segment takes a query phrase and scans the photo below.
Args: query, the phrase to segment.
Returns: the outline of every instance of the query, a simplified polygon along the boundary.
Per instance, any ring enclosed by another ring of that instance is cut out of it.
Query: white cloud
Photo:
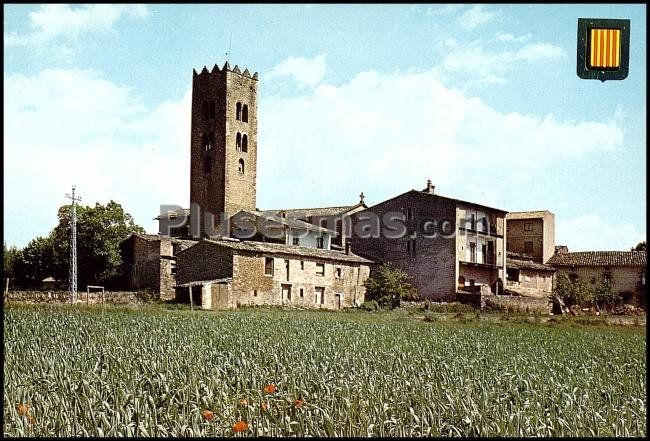
[[[337,87],[325,83],[296,97],[271,96],[260,102],[258,197],[260,208],[291,206],[354,203],[358,193],[363,190],[372,204],[411,188],[423,188],[427,178],[431,178],[443,194],[458,195],[475,191],[468,182],[480,182],[482,190],[530,183],[533,173],[594,151],[620,148],[624,133],[613,119],[602,121],[557,121],[553,115],[541,116],[513,113],[504,114],[441,83],[433,71],[385,74],[369,71],[360,73],[347,83]],[[492,192],[481,201],[498,206],[499,193]]]
[[[106,80],[97,71],[50,69],[33,76],[15,74],[5,78],[4,124],[5,184],[5,217],[5,233],[20,238],[21,246],[34,236],[46,234],[56,225],[56,210],[67,201],[63,196],[76,183],[86,205],[114,199],[135,217],[136,221],[152,232],[158,227],[152,220],[159,211],[159,205],[166,203],[187,205],[189,198],[189,155],[190,91],[176,101],[168,101],[148,110],[131,90]]]
[[[532,36],[530,33],[525,35],[519,36],[514,35],[509,33],[498,32],[494,35],[496,40],[502,42],[509,42],[522,43],[530,39]]]
[[[535,44],[529,44],[518,50],[515,56],[515,60],[525,60],[534,61],[551,58],[559,58],[564,56],[564,51],[560,47],[545,43],[537,43]]]
[[[556,229],[556,244],[568,245],[569,251],[627,251],[638,243],[646,240],[645,231],[638,231],[633,224],[603,219],[596,215],[589,214],[570,219],[557,221]]]
[[[483,5],[474,5],[457,18],[457,22],[464,28],[467,30],[472,30],[481,25],[489,22],[493,20],[497,15],[497,13],[485,11]]]
[[[293,77],[295,81],[301,84],[313,87],[320,83],[324,77],[326,72],[326,54],[320,54],[313,58],[295,57],[291,56],[273,68],[266,77],[268,79],[287,76]]]
[[[75,42],[82,33],[98,33],[112,31],[115,23],[124,17],[146,18],[149,13],[145,5],[121,5],[99,4],[84,5],[76,7],[60,4],[48,4],[40,6],[38,10],[29,14],[29,21],[31,33],[21,35],[16,32],[5,34],[5,46],[34,45],[39,45],[62,38]]]

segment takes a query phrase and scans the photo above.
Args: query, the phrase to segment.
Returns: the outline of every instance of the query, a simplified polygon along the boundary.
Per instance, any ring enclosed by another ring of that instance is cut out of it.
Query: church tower
[[[224,214],[229,217],[241,210],[254,210],[256,206],[257,124],[257,99],[258,77],[257,71],[252,76],[247,69],[241,72],[238,66],[231,68],[227,61],[221,70],[216,64],[210,73],[205,66],[201,73],[193,72],[191,123],[191,147],[190,200],[192,223],[200,227],[201,235],[205,233],[204,216],[208,212],[215,216],[215,226],[225,219]],[[197,206],[200,210],[200,220],[196,220],[194,211]]]

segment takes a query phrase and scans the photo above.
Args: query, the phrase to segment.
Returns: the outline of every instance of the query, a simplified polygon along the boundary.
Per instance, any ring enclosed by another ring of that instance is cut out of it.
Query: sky
[[[259,73],[257,207],[263,209],[353,205],[362,191],[369,207],[412,189],[423,189],[431,178],[437,194],[511,211],[548,210],[555,214],[556,244],[568,245],[570,251],[628,250],[646,237],[646,5],[590,4],[568,5],[519,4],[315,5],[60,5],[4,4],[4,239],[8,245],[24,246],[33,238],[46,235],[57,225],[57,209],[70,201],[64,197],[75,184],[85,206],[116,200],[150,233],[158,232],[155,218],[162,204],[189,206],[189,150],[192,71],[225,63]],[[576,73],[577,18],[630,18],[630,71],[625,81],[581,80]]]

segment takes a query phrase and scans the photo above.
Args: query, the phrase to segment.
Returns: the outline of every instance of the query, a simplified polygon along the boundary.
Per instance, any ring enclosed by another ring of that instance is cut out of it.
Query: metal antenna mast
[[[76,188],[73,184],[72,189],[72,194],[66,194],[67,198],[71,199],[72,203],[71,208],[71,232],[70,255],[70,275],[69,277],[71,301],[74,305],[77,299],[77,260],[76,237],[76,202],[81,201],[81,197],[75,195]]]
[[[232,31],[231,31],[229,47],[227,52],[226,53],[226,60],[228,63],[229,59],[229,56],[231,51],[232,37]]]

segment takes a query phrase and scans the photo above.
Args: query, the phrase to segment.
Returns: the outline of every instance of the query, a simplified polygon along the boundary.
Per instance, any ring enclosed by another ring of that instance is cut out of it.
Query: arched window
[[[236,137],[236,149],[239,153],[242,149],[242,137],[240,132],[237,132]]]
[[[242,137],[241,148],[243,152],[247,152],[248,150],[248,139],[246,134],[245,135],[244,133]]]
[[[243,174],[245,169],[244,161],[243,159],[239,159],[239,165],[238,169],[239,173]]]
[[[204,175],[210,174],[212,171],[212,158],[208,156],[204,158],[203,169]]]
[[[204,151],[207,151],[212,149],[214,144],[214,132],[210,132],[208,133],[204,133],[202,136],[202,143],[204,147]]]
[[[209,104],[209,117],[210,119],[214,119],[215,118],[216,110],[216,106],[215,101],[210,101]]]
[[[245,104],[244,103],[242,110],[242,121],[244,122],[248,122],[248,106]]]
[[[242,116],[242,106],[240,102],[237,102],[236,107],[236,120],[241,120]]]

